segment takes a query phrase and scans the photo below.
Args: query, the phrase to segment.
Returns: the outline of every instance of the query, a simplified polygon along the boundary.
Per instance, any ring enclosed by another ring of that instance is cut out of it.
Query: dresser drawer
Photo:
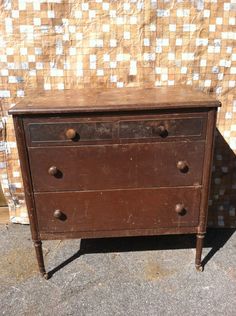
[[[74,147],[63,147],[29,148],[29,155],[34,191],[77,190],[100,190],[130,188],[153,187],[201,185],[205,143],[202,140],[197,142],[159,143],[149,143],[145,144],[141,143],[129,144]]]
[[[181,139],[185,138],[196,139],[201,139],[205,138],[206,120],[205,112],[197,115],[191,114],[174,115],[170,116],[161,114],[157,115],[144,115],[103,117],[81,118],[76,117],[72,118],[30,119],[25,119],[25,127],[28,146],[63,145],[79,145],[103,143],[117,143],[139,141],[170,141],[174,139]]]
[[[146,189],[124,190],[104,191],[82,192],[44,193],[35,193],[35,199],[39,231],[56,232],[89,231],[147,229],[147,228],[170,227],[197,226],[199,218],[200,189],[192,188],[172,188],[166,189]]]

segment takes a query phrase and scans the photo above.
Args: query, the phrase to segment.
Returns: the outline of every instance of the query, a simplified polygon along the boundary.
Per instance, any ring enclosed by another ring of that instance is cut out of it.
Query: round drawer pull
[[[53,214],[54,218],[59,219],[57,220],[65,221],[67,218],[66,214],[65,214],[61,211],[58,209],[56,210],[55,210]]]
[[[57,210],[59,209],[55,210],[53,216],[57,219],[62,219],[64,214],[59,210]]]
[[[65,132],[67,138],[73,140],[77,135],[77,133],[75,129],[71,128],[67,130],[66,133]]]
[[[180,215],[185,215],[186,214],[186,210],[184,204],[180,203],[178,204],[176,204],[175,209],[176,213],[178,213]]]
[[[162,137],[166,137],[168,134],[168,132],[166,128],[164,127],[166,126],[160,125],[153,128],[155,134],[156,134]]]
[[[48,174],[52,176],[56,176],[58,172],[58,170],[56,166],[51,166],[48,170]]]
[[[177,168],[182,172],[184,172],[182,173],[188,172],[189,168],[188,163],[185,161],[178,161],[177,164]]]

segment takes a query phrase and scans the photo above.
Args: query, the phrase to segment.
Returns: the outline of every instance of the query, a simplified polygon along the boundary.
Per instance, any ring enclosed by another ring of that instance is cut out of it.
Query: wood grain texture
[[[157,109],[184,108],[215,107],[220,106],[220,102],[200,91],[184,86],[175,86],[171,87],[149,88],[142,89],[138,88],[106,89],[90,89],[55,91],[35,91],[30,95],[26,97],[8,112],[13,114],[66,113],[91,112],[98,111],[105,112],[103,111],[138,110]]]

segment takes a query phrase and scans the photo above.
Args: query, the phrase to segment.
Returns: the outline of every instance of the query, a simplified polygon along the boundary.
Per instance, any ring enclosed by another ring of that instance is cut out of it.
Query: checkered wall
[[[185,84],[195,86],[215,96],[222,101],[223,105],[219,112],[212,186],[210,201],[209,226],[236,227],[235,203],[236,199],[236,97],[235,92],[236,58],[236,31],[235,27],[236,13],[236,0],[223,1],[219,0],[123,0],[119,1],[113,0],[46,0],[6,0],[1,2],[0,35],[0,90],[2,118],[1,122],[4,134],[1,144],[1,182],[10,206],[12,221],[27,222],[27,217],[12,120],[7,114],[7,110],[16,103],[32,89],[64,89],[90,87],[114,87],[119,88],[133,86],[148,87]]]

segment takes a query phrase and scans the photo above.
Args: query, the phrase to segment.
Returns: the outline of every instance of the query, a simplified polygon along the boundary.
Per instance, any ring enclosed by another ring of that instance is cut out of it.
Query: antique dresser
[[[204,235],[206,231],[208,200],[217,109],[220,102],[199,91],[182,86],[144,89],[134,88],[112,89],[91,89],[36,92],[25,98],[8,112],[13,116],[32,235],[40,272],[47,279],[48,275],[45,270],[41,240],[50,239],[83,238],[172,234],[196,234],[196,254],[195,265],[198,270],[202,270],[201,257]]]

